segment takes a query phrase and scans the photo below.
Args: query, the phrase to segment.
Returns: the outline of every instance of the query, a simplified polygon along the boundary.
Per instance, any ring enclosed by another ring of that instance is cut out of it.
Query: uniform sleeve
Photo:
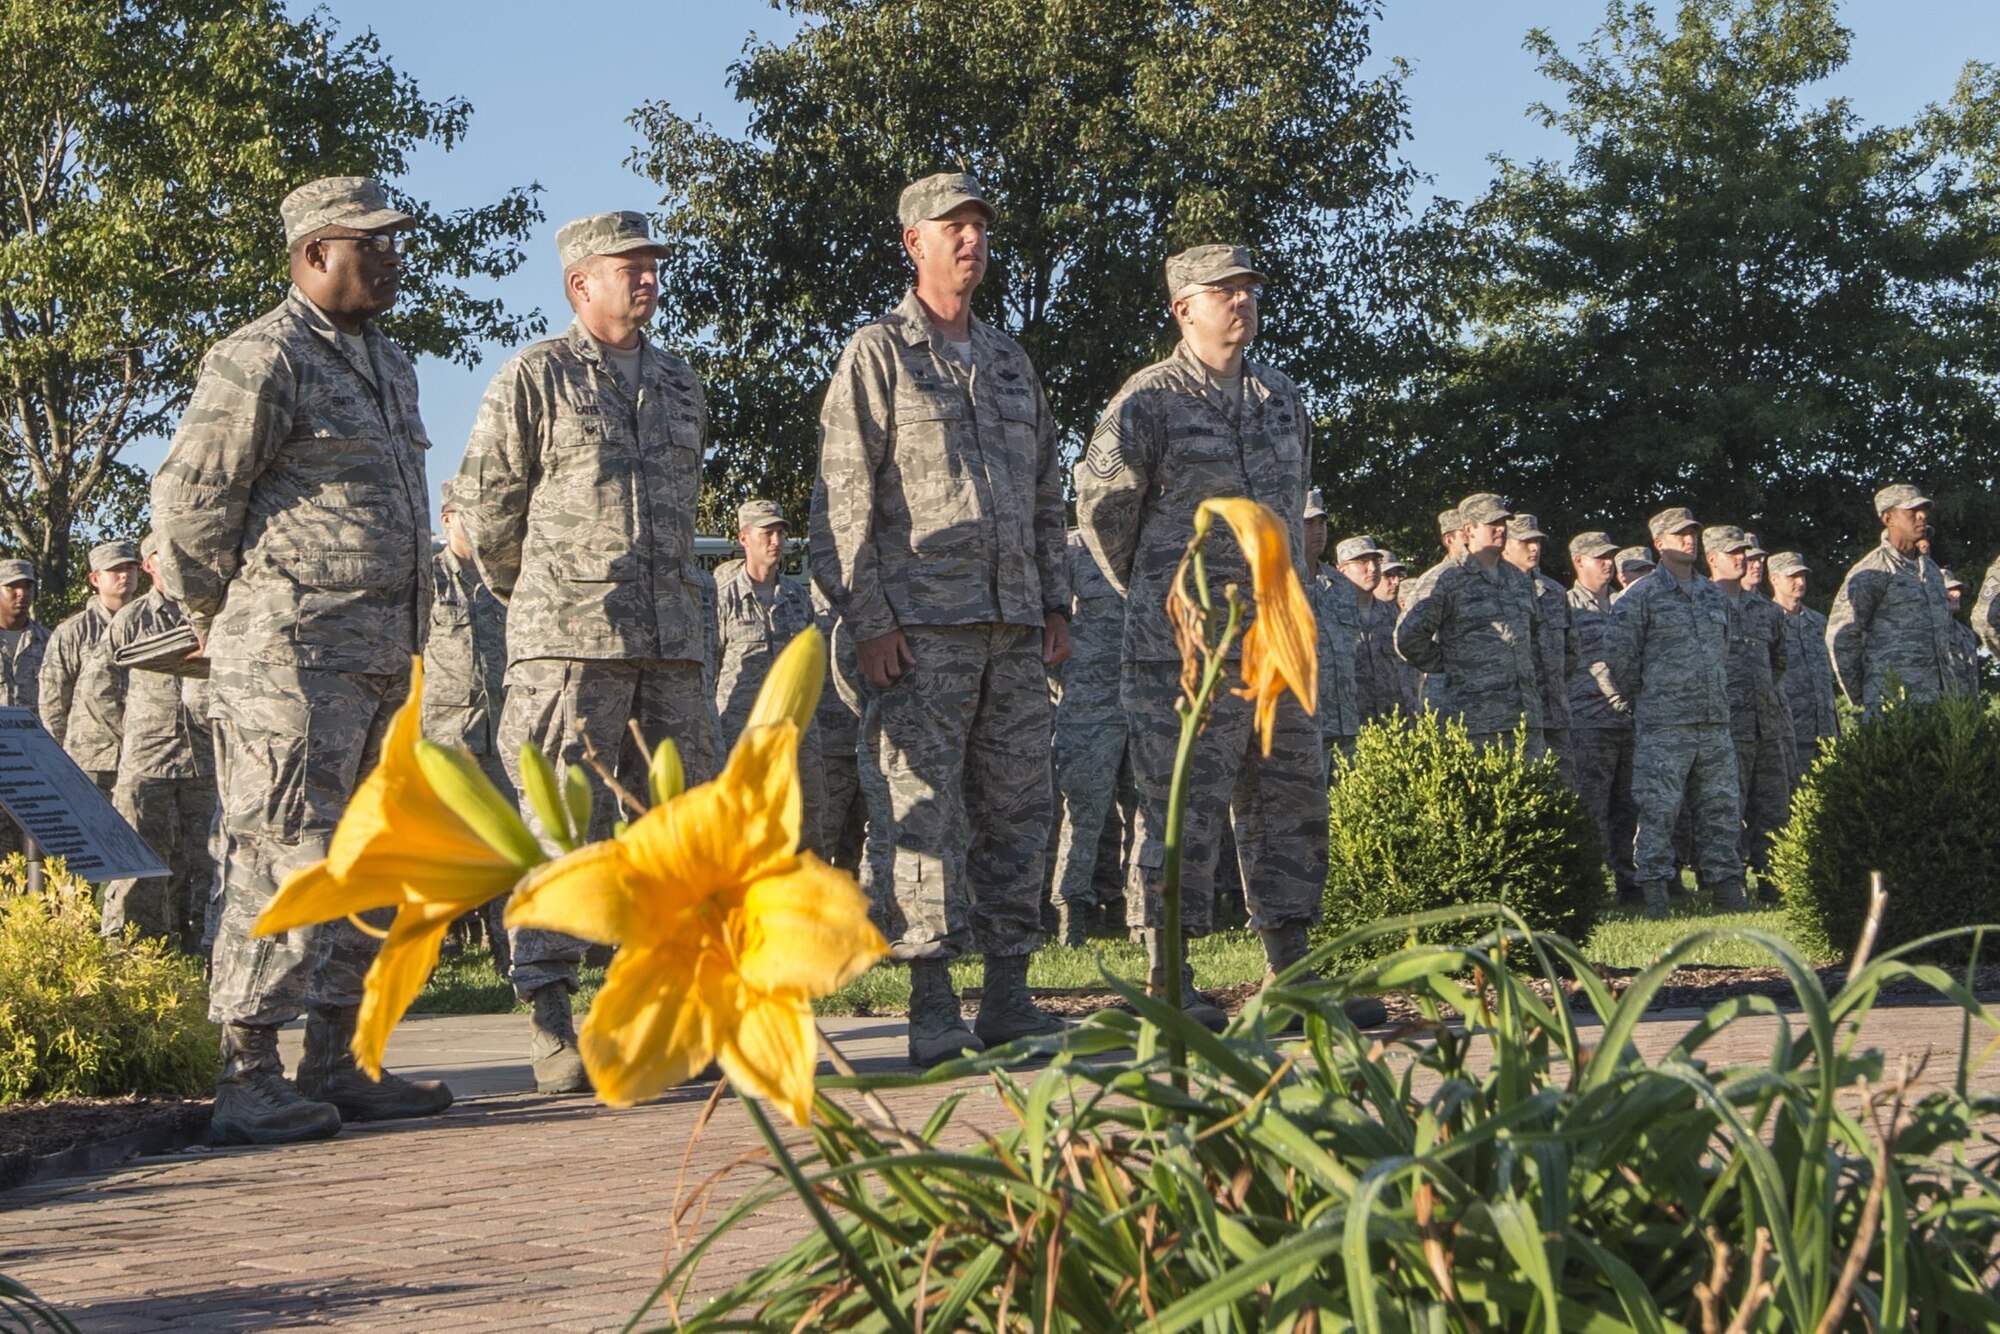
[[[1770,629],[1770,662],[1774,683],[1781,681],[1790,667],[1790,651],[1785,630],[1783,613],[1772,604],[1770,609],[1774,614],[1769,617]]]
[[[1628,595],[1613,602],[1607,639],[1606,665],[1618,693],[1629,702],[1637,698],[1642,680],[1641,666],[1645,645],[1647,628],[1645,598]]]
[[[461,526],[465,530],[479,574],[493,595],[504,604],[510,600],[521,572],[531,490],[540,469],[545,415],[523,358],[516,357],[501,368],[483,396],[453,490]]]
[[[1104,412],[1075,471],[1078,523],[1084,541],[1099,567],[1120,595],[1128,595],[1136,553],[1143,505],[1160,455],[1161,433],[1147,393],[1128,389],[1120,391]]]
[[[1054,419],[1038,376],[1034,380],[1037,409],[1037,458],[1035,531],[1036,555],[1044,615],[1056,612],[1068,616],[1073,598],[1067,558],[1065,503],[1060,449],[1057,443]]]
[[[53,632],[39,674],[39,710],[42,723],[60,746],[65,742],[74,691],[81,665],[82,636],[69,632],[67,623]]]
[[[899,628],[881,583],[874,529],[878,476],[886,457],[894,420],[894,360],[858,336],[845,350],[829,384],[820,414],[820,454],[810,517],[813,580],[857,641],[874,639]]]
[[[1983,580],[1972,614],[1972,627],[1979,638],[1996,658],[2000,658],[2000,560],[1996,560],[1989,568]]]
[[[1436,637],[1444,621],[1448,605],[1442,592],[1450,581],[1441,575],[1416,597],[1398,620],[1394,636],[1396,650],[1403,659],[1422,671],[1435,671],[1443,665],[1443,654]]]
[[[1837,684],[1850,701],[1858,705],[1863,703],[1865,648],[1877,609],[1888,585],[1888,575],[1878,570],[1858,569],[1850,572],[1836,594],[1829,612],[1826,640]]]
[[[243,339],[220,344],[207,357],[168,454],[151,484],[151,519],[157,539],[156,580],[166,595],[181,605],[195,631],[204,639],[241,564],[241,549],[252,489],[291,432],[298,393],[294,369],[279,347],[262,339]]]

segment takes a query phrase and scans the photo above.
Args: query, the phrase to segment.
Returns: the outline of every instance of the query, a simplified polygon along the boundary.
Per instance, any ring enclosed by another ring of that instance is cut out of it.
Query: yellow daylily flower
[[[1286,525],[1268,508],[1244,497],[1207,499],[1198,507],[1195,518],[1196,535],[1205,534],[1218,515],[1229,525],[1250,569],[1256,614],[1243,640],[1241,666],[1245,686],[1232,692],[1253,702],[1264,755],[1271,753],[1278,700],[1289,688],[1309,714],[1316,713],[1318,668],[1315,620],[1294,567]]]
[[[392,906],[397,914],[368,973],[351,1048],[360,1066],[378,1080],[387,1037],[434,969],[447,927],[463,912],[510,891],[525,869],[545,860],[539,846],[510,803],[489,782],[471,757],[421,739],[422,660],[413,659],[411,694],[394,715],[377,766],[355,792],[332,837],[326,859],[290,875],[255,923],[254,934],[268,935]]]
[[[799,850],[801,801],[797,770],[798,737],[812,715],[826,671],[824,639],[809,627],[775,661],[745,729],[720,776],[651,809],[614,840],[588,846],[537,869],[518,889],[506,912],[507,925],[546,929],[620,947],[579,1034],[579,1049],[600,1099],[619,1107],[657,1096],[715,1060],[741,1092],[773,1101],[798,1126],[810,1116],[818,1042],[810,1001],[833,991],[887,953],[887,944],[868,918],[868,904],[852,877]]]

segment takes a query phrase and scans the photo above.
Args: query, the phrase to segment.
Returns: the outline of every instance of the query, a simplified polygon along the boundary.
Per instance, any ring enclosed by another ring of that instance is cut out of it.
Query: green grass
[[[1649,922],[1638,910],[1608,906],[1583,951],[1591,961],[1617,968],[1643,968],[1688,934],[1713,926],[1758,930],[1791,940],[1782,911],[1772,908],[1731,916],[1716,915],[1705,893],[1676,897],[1670,918]],[[528,1005],[515,999],[510,985],[499,977],[483,947],[443,960],[412,1008],[415,1013],[526,1013]],[[1103,938],[1082,949],[1047,944],[1030,960],[1030,986],[1058,990],[1100,990],[1100,969],[1134,981],[1144,976],[1144,951],[1138,944]],[[1232,930],[1191,941],[1189,951],[1199,986],[1211,988],[1258,980],[1265,970],[1261,942],[1248,930]],[[907,1009],[909,986],[907,969],[880,965],[815,1005],[818,1013],[829,1016],[902,1014]],[[1742,939],[1733,937],[1708,944],[1686,962],[1711,966],[1762,967],[1772,964],[1771,956]],[[963,992],[978,989],[983,964],[974,956],[952,964],[953,983]],[[575,1009],[582,1014],[604,978],[603,968],[584,968]]]

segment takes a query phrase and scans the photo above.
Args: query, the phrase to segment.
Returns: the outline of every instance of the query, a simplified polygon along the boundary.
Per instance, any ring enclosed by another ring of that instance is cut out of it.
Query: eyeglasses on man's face
[[[384,232],[355,236],[341,235],[327,236],[319,238],[323,242],[341,241],[355,243],[367,250],[379,255],[395,254],[401,256],[405,251],[405,237],[399,232]]]

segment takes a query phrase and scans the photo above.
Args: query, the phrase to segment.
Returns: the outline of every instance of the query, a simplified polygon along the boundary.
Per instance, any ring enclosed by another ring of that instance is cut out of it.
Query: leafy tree
[[[1394,487],[1399,519],[1413,524],[1463,490],[1498,486],[1567,533],[1598,526],[1637,538],[1644,516],[1667,504],[1690,503],[1704,520],[1745,522],[1765,539],[1846,560],[1877,540],[1868,497],[1888,479],[1914,480],[1934,489],[1945,542],[1982,559],[2000,539],[2000,395],[1996,309],[2000,72],[1969,64],[1951,98],[1906,127],[1865,127],[1841,98],[1812,102],[1809,89],[1847,61],[1850,41],[1831,0],[1687,0],[1664,25],[1650,7],[1614,0],[1596,36],[1572,56],[1538,30],[1526,39],[1563,101],[1534,111],[1575,141],[1570,163],[1498,161],[1499,179],[1457,220],[1457,242],[1421,249],[1437,262],[1427,295],[1428,334],[1362,404],[1356,420],[1367,456],[1351,487]]]
[[[118,460],[124,446],[169,431],[208,344],[281,298],[288,268],[277,203],[294,186],[322,175],[369,174],[394,182],[419,144],[454,145],[466,131],[472,108],[460,99],[429,100],[382,55],[372,33],[346,39],[322,10],[294,20],[277,0],[11,0],[0,12],[0,420],[0,543],[35,557],[56,611],[73,572],[72,543],[107,518],[128,524],[143,503],[144,476]],[[460,287],[465,278],[505,275],[521,261],[520,241],[541,215],[533,187],[510,190],[497,203],[443,215],[391,185],[399,205],[420,218],[393,331],[412,350],[470,363],[478,339],[515,339],[540,331],[539,314],[520,315]]]
[[[807,25],[786,45],[750,43],[730,77],[737,98],[750,106],[748,138],[731,139],[659,102],[639,108],[633,165],[662,189],[667,336],[690,351],[709,388],[718,447],[709,464],[710,504],[723,511],[753,487],[802,509],[815,460],[817,402],[840,347],[855,327],[893,305],[909,278],[893,214],[901,186],[931,171],[967,169],[979,176],[1001,212],[980,311],[1027,346],[1073,447],[1124,377],[1171,346],[1161,264],[1171,251],[1218,239],[1250,244],[1272,280],[1263,355],[1295,375],[1329,412],[1370,364],[1389,303],[1381,259],[1414,175],[1394,152],[1407,127],[1401,67],[1365,75],[1372,4],[1349,0],[995,0],[970,7],[950,0],[790,0]]]

